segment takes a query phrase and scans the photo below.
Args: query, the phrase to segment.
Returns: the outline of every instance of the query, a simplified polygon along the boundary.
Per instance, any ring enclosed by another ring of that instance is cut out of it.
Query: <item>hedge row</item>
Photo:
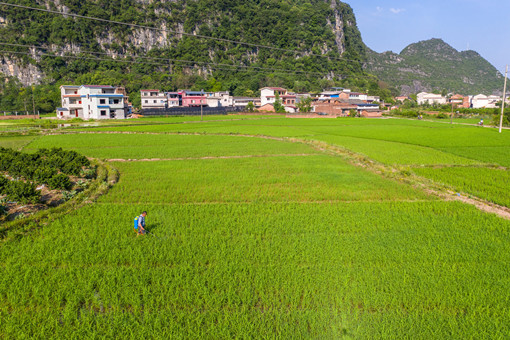
[[[8,180],[5,176],[0,176],[0,195],[7,195],[11,200],[23,203],[34,203],[40,200],[40,192],[36,190],[36,184],[45,184],[51,189],[70,190],[73,184],[68,176],[91,175],[95,172],[85,168],[91,166],[88,159],[74,151],[69,151],[59,148],[45,149],[41,149],[32,154],[28,154],[5,148],[0,147],[0,172],[6,173],[13,178],[22,178],[25,180]]]

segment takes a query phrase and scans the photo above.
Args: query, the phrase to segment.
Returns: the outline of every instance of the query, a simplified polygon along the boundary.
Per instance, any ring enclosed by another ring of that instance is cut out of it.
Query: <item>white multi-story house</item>
[[[65,85],[61,87],[61,95],[62,107],[57,109],[57,117],[61,119],[72,118],[81,118],[86,120],[91,119],[124,119],[126,116],[126,107],[123,93],[117,92],[115,87],[102,85],[91,85],[73,86]]]
[[[502,98],[497,96],[492,95],[488,96],[482,94],[478,94],[480,95],[473,96],[471,100],[471,107],[474,108],[495,108],[497,107],[497,103],[502,100]]]
[[[208,92],[204,93],[206,97],[207,103],[209,107],[229,107],[233,106],[233,97],[231,96],[230,95],[228,91],[224,91],[220,92]]]
[[[446,97],[444,97],[438,94],[429,93],[425,92],[418,93],[416,102],[420,105],[427,104],[445,104],[448,102],[447,101]]]
[[[261,92],[261,106],[268,104],[274,105],[276,98],[276,94],[278,93],[281,102],[284,106],[287,112],[296,112],[296,94],[289,94],[286,89],[277,87],[265,87],[260,90]]]
[[[168,107],[168,99],[165,93],[158,90],[145,89],[140,90],[141,96],[141,105],[142,109],[163,109]]]
[[[83,110],[82,103],[81,94],[78,93],[80,86],[64,85],[60,86],[61,94],[61,108],[57,108],[58,118],[83,118]]]

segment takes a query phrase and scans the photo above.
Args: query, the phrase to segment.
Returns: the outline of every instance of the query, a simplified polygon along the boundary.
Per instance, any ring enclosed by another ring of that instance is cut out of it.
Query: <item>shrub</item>
[[[33,178],[36,182],[43,183],[47,184],[50,179],[57,174],[56,170],[49,167],[40,167],[34,171]]]
[[[6,177],[2,176],[0,176],[0,194],[3,194],[6,189],[8,185],[9,181]]]
[[[7,194],[10,199],[24,204],[29,203],[36,203],[40,200],[41,196],[40,192],[36,190],[36,185],[30,182],[16,181],[10,181],[7,190]]]
[[[69,175],[73,175],[78,176],[80,173],[82,169],[82,164],[79,162],[75,160],[74,161],[67,163],[62,167],[61,166],[61,171]]]
[[[52,189],[58,189],[69,190],[72,186],[73,185],[68,176],[64,174],[56,174],[48,180],[47,185]]]

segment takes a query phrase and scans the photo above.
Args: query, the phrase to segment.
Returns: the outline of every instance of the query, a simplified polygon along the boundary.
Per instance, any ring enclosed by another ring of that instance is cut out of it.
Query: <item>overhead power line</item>
[[[81,56],[71,55],[67,55],[61,56],[48,53],[39,53],[38,56],[50,57],[57,58],[66,58],[79,60],[103,61],[124,63],[133,64],[142,64],[165,67],[170,65],[161,63],[142,61],[104,58]],[[217,70],[230,71],[239,70],[240,69],[244,71],[251,71],[244,66],[238,65],[228,65],[232,68],[218,67],[213,65],[208,67]],[[33,57],[32,53],[28,52],[10,51],[4,50],[0,50],[0,54],[12,54],[25,55]],[[264,73],[287,74],[294,74],[297,72],[295,71],[286,72],[282,71],[277,71],[259,70],[255,72]],[[312,74],[316,76],[319,75],[326,76],[332,74],[326,73],[318,73],[316,72]],[[305,75],[309,75],[310,73],[306,71],[298,71]],[[345,76],[337,75],[343,79],[350,78],[350,76]],[[192,67],[187,65],[177,65],[183,67]]]
[[[222,66],[236,68],[241,68],[261,70],[273,72],[279,72],[303,74],[303,73],[310,74],[320,75],[324,75],[326,73],[316,72],[312,72],[296,70],[263,67],[234,64],[217,63],[209,62],[198,61],[179,59],[156,57],[152,57],[135,55],[131,55],[116,53],[117,56],[127,57],[142,59],[184,63],[194,64],[198,64],[211,65],[214,67]],[[55,53],[57,52],[50,48],[38,45],[26,45],[22,44],[6,43],[0,42],[0,45],[38,49],[50,51]],[[104,52],[100,52],[79,50],[78,53],[91,54],[102,55],[106,55],[111,57],[111,54]],[[110,60],[109,58],[104,60]],[[114,60],[118,59],[112,58]]]
[[[66,16],[115,24],[138,28],[146,29],[186,36],[223,42],[233,43],[234,44],[280,51],[285,52],[289,52],[295,54],[306,54],[310,56],[332,59],[342,61],[361,63],[361,61],[349,59],[341,57],[334,57],[320,54],[310,53],[303,51],[288,49],[265,45],[244,42],[228,39],[218,38],[197,34],[186,33],[164,28],[160,28],[143,25],[129,23],[100,18],[68,13],[46,9],[2,2],[0,2],[0,5],[10,6],[10,7],[33,10],[38,11]]]

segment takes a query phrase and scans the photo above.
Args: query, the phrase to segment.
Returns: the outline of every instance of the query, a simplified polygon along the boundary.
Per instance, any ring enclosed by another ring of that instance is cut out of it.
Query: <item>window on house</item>
[[[157,100],[154,100],[154,103],[157,103]]]
[[[191,103],[194,104],[195,102],[195,100],[191,100]]]
[[[115,104],[119,104],[119,99],[114,99],[113,102]]]
[[[101,110],[100,113],[101,116],[106,116],[106,110]]]
[[[145,103],[148,104],[148,100],[145,100]]]
[[[105,104],[106,102],[106,100],[104,99],[100,99],[100,104]]]

